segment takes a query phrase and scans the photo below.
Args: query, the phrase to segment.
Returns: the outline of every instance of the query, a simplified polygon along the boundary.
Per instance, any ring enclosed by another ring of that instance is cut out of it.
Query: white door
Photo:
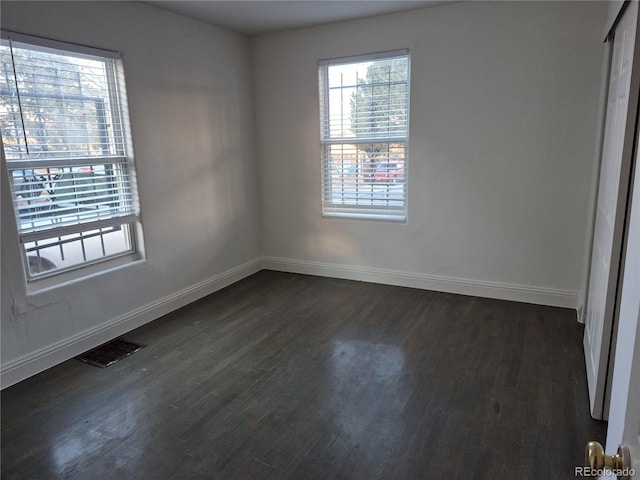
[[[606,446],[606,453],[614,455],[620,443],[629,447],[631,462],[628,466],[634,469],[638,478],[640,478],[640,279],[640,163],[636,152],[636,163],[626,243],[626,249],[622,277],[622,291],[613,377]]]
[[[609,362],[610,346],[616,305],[619,294],[617,286],[627,199],[637,105],[637,70],[634,66],[634,53],[637,41],[636,29],[638,14],[638,2],[629,2],[614,30],[613,48],[606,114],[603,146],[596,212],[587,302],[586,307],[584,345],[591,413],[594,418],[605,418],[605,392],[608,374],[613,365]]]

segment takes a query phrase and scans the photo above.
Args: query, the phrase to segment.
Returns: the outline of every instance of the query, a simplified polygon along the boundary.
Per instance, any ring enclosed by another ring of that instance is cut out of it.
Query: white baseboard
[[[265,269],[287,272],[354,280],[423,289],[473,296],[576,309],[578,300],[578,291],[572,291],[501,283],[457,278],[366,267],[341,265],[318,262],[288,259],[273,257],[263,257],[263,265]]]
[[[474,296],[576,309],[578,300],[578,292],[474,280],[381,269],[270,257],[263,257],[248,262],[240,266],[127,313],[95,327],[6,363],[0,369],[0,386],[5,388],[132,330],[253,274],[263,269],[370,282]]]
[[[175,310],[195,301],[257,272],[262,269],[262,259],[255,259],[211,278],[127,313],[95,327],[6,363],[0,370],[0,385],[5,388],[102,344]]]

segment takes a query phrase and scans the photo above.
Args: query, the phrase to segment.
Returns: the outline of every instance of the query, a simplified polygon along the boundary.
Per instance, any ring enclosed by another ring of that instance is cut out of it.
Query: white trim
[[[459,278],[375,268],[271,257],[263,257],[263,269],[370,282],[458,294],[513,301],[573,309],[577,309],[578,291],[573,291],[469,279]]]
[[[263,269],[392,285],[473,296],[576,309],[578,298],[578,291],[562,290],[449,277],[392,270],[272,257],[258,258],[173,294],[143,306],[95,327],[6,363],[0,367],[0,384],[2,388],[8,387],[160,317],[245,278]]]
[[[46,51],[53,50],[51,53],[60,53],[59,50],[76,54],[76,56],[83,55],[91,58],[100,57],[115,59],[121,59],[119,52],[65,42],[6,30],[0,30],[1,39],[37,47]]]
[[[409,48],[366,54],[349,56],[318,60],[318,66],[335,65],[340,65],[348,63],[356,63],[388,58],[392,58],[405,56],[409,56]]]
[[[328,218],[340,218],[373,220],[377,220],[395,222],[406,223],[406,215],[403,209],[400,213],[394,214],[392,210],[375,210],[363,208],[359,209],[354,209],[350,211],[347,209],[341,209],[338,207],[325,207],[323,209],[322,216]]]
[[[258,258],[199,283],[136,309],[90,329],[6,363],[0,369],[0,384],[2,388],[10,386],[121,335],[236,282],[262,270],[262,260]]]

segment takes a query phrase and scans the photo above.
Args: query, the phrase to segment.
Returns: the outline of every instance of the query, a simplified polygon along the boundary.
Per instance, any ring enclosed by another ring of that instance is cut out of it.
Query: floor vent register
[[[111,341],[75,357],[81,361],[98,367],[105,368],[111,365],[145,347],[145,345],[125,340],[122,338],[118,338]]]

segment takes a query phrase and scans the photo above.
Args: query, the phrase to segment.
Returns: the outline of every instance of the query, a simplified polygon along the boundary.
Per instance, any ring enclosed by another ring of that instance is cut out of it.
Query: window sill
[[[115,271],[127,268],[144,263],[144,257],[139,253],[129,253],[71,270],[36,279],[28,280],[26,287],[26,292],[28,296],[44,293],[60,288],[69,286],[91,278],[100,276]]]
[[[337,212],[323,212],[322,216],[326,218],[339,218],[350,219],[369,220],[402,223],[406,223],[406,214],[390,214],[368,213]]]

